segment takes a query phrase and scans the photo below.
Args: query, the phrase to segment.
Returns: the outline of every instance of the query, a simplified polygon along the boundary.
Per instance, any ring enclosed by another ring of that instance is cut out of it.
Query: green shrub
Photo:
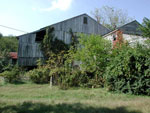
[[[94,77],[89,74],[81,71],[80,69],[75,69],[71,68],[73,69],[65,70],[65,74],[63,69],[63,72],[62,70],[60,75],[59,73],[58,80],[58,84],[61,89],[68,89],[70,87],[86,87],[90,88],[94,87],[94,88],[103,86],[102,85],[101,83],[103,82],[100,80],[97,81]]]
[[[7,51],[1,51],[0,49],[0,73],[5,72],[3,71],[8,70],[5,68],[8,68],[9,64],[9,55]]]
[[[150,95],[150,61],[149,57],[150,55],[148,51],[149,51],[149,48],[147,48],[141,45],[137,45],[135,48],[132,48],[128,46],[123,46],[120,48],[113,50],[112,56],[110,60],[110,64],[107,68],[106,73],[106,79],[107,83],[106,83],[109,88],[109,90],[114,91],[122,92],[125,93],[129,93],[139,95],[139,94]]]
[[[107,65],[107,63],[109,55],[111,49],[111,45],[109,41],[106,40],[99,36],[95,35],[89,35],[91,36],[85,35],[80,35],[79,42],[78,44],[70,47],[70,49],[65,56],[64,60],[65,59],[66,59],[64,65],[60,67],[63,67],[64,72],[60,72],[62,73],[59,75],[60,82],[59,83],[61,88],[66,89],[69,87],[100,87],[104,86],[104,81],[103,74]],[[57,72],[60,71],[58,68]],[[57,68],[53,69],[56,70],[56,69]]]
[[[60,75],[59,78],[59,87],[62,89],[68,89],[70,87],[91,87],[87,85],[89,81],[89,77],[85,74],[80,71],[81,70],[74,70],[70,73],[66,73],[65,75]]]
[[[111,43],[107,40],[106,40],[100,36],[96,35],[81,35],[79,40],[79,44],[77,50],[74,54],[74,60],[77,61],[81,62],[80,65],[81,68],[84,73],[88,73],[92,74],[90,76],[89,74],[91,81],[88,83],[95,86],[94,87],[100,86],[103,87],[103,75],[107,66],[108,62],[109,55],[111,50]]]
[[[11,70],[4,71],[3,73],[0,73],[0,77],[1,76],[5,78],[7,82],[12,83],[13,83],[17,82],[21,80],[20,74],[20,70],[19,70],[18,66],[13,67]]]
[[[108,56],[110,52],[111,48],[111,45],[109,41],[107,40],[106,40],[100,36],[96,35],[89,35],[91,36],[85,35],[81,35],[81,36],[79,40],[79,46],[81,47],[78,47],[76,52],[75,54],[75,58],[81,62],[82,62],[80,66],[81,66],[83,71],[88,72],[94,72],[96,74],[100,75],[104,72],[106,65],[107,67]]]
[[[40,68],[34,69],[29,71],[29,72],[26,73],[26,76],[29,76],[30,80],[35,83],[39,84],[48,83],[50,77],[49,76],[49,69],[47,68],[42,67]]]

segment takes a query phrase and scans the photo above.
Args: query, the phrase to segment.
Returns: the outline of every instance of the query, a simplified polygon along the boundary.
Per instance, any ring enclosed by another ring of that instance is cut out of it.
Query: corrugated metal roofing
[[[142,31],[140,29],[141,24],[137,21],[135,20],[133,21],[128,23],[122,26],[121,26],[114,30],[110,31],[110,32],[103,35],[104,37],[118,30],[121,30],[123,33],[124,34],[137,35],[142,36]]]

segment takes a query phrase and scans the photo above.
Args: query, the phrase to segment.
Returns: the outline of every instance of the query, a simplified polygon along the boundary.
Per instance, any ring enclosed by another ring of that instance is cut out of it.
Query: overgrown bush
[[[86,87],[88,86],[84,86],[88,83],[89,79],[87,75],[86,77],[86,74],[83,73],[79,70],[75,69],[69,72],[65,72],[65,74],[61,74],[59,77],[59,87],[62,89],[66,89],[70,87]]]
[[[106,73],[106,77],[107,85],[111,91],[116,91],[125,93],[129,93],[139,95],[139,94],[150,95],[150,55],[150,49],[143,45],[141,45],[137,44],[137,46],[133,48],[125,45],[122,45],[122,47],[115,49],[112,52],[112,56],[110,60],[109,66],[107,68]]]
[[[106,40],[99,36],[95,35],[90,35],[90,36],[81,34],[78,40],[79,43],[77,45],[73,46],[70,47],[70,49],[65,57],[66,60],[65,61],[64,67],[63,67],[65,71],[64,74],[61,75],[62,80],[61,85],[63,87],[81,87],[79,86],[86,87],[103,87],[104,85],[105,79],[104,81],[103,75],[105,71],[105,69],[107,65],[108,60],[111,49],[111,45],[109,41]]]
[[[7,82],[12,83],[13,83],[17,82],[21,80],[20,71],[19,67],[18,66],[14,66],[14,67],[10,69],[10,68],[2,73],[0,73],[0,77],[1,76],[5,78]]]
[[[1,34],[0,43],[0,73],[1,73],[8,70],[8,66],[10,63],[10,59],[9,52],[13,52],[17,51],[18,47],[18,42],[17,38],[12,36],[7,37],[3,37]]]
[[[40,66],[42,67],[31,70],[25,74],[27,75],[25,76],[28,76],[32,82],[39,84],[48,83],[49,81],[49,69],[44,66]]]
[[[14,52],[16,52],[18,48],[18,41],[16,37],[10,36],[6,36],[8,37],[1,37],[0,40],[0,51]]]
[[[74,59],[81,62],[80,66],[83,72],[86,73],[91,73],[91,81],[95,81],[92,83],[98,86],[103,86],[104,82],[103,75],[107,66],[109,58],[109,56],[111,49],[111,43],[107,40],[106,40],[100,36],[96,35],[89,35],[91,36],[85,35],[81,35],[79,41],[79,45],[76,52],[74,54]]]
[[[0,51],[0,73],[4,72],[8,67],[9,65],[9,55],[7,51]]]

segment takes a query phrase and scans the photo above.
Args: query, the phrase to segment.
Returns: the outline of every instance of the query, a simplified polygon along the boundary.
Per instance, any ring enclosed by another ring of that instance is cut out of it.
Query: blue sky
[[[51,24],[79,15],[85,13],[89,14],[91,17],[91,11],[92,11],[96,8],[100,8],[103,6],[109,6],[118,8],[127,11],[128,15],[141,23],[143,18],[145,17],[150,18],[150,12],[149,14],[150,8],[150,0],[1,0],[0,3],[0,25],[8,26],[14,28],[22,30],[27,32],[31,32]],[[20,35],[25,33],[21,32],[20,32],[8,29],[0,26],[0,32],[4,35]]]

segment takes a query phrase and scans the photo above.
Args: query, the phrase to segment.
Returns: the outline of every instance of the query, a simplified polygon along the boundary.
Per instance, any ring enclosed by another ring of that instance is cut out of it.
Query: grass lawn
[[[136,96],[124,94],[120,94],[108,92],[106,89],[84,89],[80,88],[74,89],[65,90],[61,90],[56,87],[49,88],[49,85],[24,84],[16,85],[11,84],[7,84],[7,85],[0,86],[0,113],[150,113],[150,97],[144,96]]]

